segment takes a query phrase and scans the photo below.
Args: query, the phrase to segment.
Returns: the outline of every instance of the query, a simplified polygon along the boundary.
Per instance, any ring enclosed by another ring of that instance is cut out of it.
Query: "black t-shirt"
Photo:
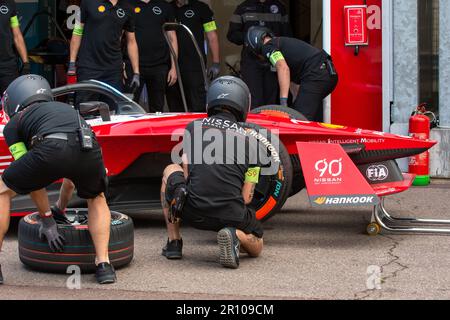
[[[189,3],[181,7],[177,6],[176,1],[173,1],[172,3],[177,21],[187,26],[194,35],[198,45],[203,54],[204,60],[206,63],[205,40],[205,31],[208,30],[208,24],[213,23],[215,27],[215,21],[214,14],[207,4],[196,0],[190,0]],[[179,49],[179,62],[181,70],[192,71],[201,71],[201,64],[197,52],[191,39],[185,30],[181,28],[177,33]]]
[[[15,2],[12,0],[0,0],[0,67],[13,66],[17,65],[17,57],[14,51],[13,46],[14,45],[13,41],[12,26],[18,26],[17,14]]]
[[[164,36],[162,29],[163,24],[169,22],[175,22],[175,17],[173,8],[170,4],[163,0],[151,0],[147,3],[141,0],[132,0],[131,3],[134,8],[135,16],[135,32],[139,50],[140,66],[147,67],[157,66],[163,64],[170,64],[170,53],[169,48]]]
[[[7,124],[4,129],[3,133],[8,147],[23,141],[29,150],[31,139],[35,136],[45,136],[54,133],[76,133],[79,127],[77,112],[74,108],[66,104],[58,102],[47,102],[35,104],[29,107],[23,111],[15,115]],[[81,117],[81,120],[84,124],[84,120]]]
[[[122,70],[123,61],[121,47],[121,39],[124,31],[129,32],[135,32],[134,11],[127,0],[119,0],[115,7],[109,0],[82,0],[81,5],[81,15],[80,19],[84,26],[84,30],[78,60],[78,66],[94,70],[112,71],[117,72]]]
[[[309,71],[308,68],[309,63],[321,55],[325,55],[324,51],[314,47],[305,42],[298,39],[285,37],[274,38],[264,45],[262,51],[264,56],[273,63],[273,59],[277,59],[277,53],[281,53],[289,67],[291,72],[291,80],[299,85],[303,78],[307,76]]]
[[[251,144],[242,127],[234,121],[232,115],[223,114],[195,121],[187,126],[183,142],[184,152],[188,155],[189,179],[188,188],[189,196],[187,205],[203,216],[219,218],[232,221],[241,221],[243,216],[247,209],[242,196],[242,189],[245,179],[245,175],[251,164],[256,164],[257,150],[257,146]]]

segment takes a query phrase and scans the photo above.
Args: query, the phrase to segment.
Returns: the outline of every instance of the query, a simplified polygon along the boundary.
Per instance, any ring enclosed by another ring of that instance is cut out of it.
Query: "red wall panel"
[[[382,130],[382,59],[381,0],[367,0],[368,9],[369,47],[361,47],[358,57],[354,55],[354,47],[345,47],[345,34],[344,5],[361,5],[365,2],[361,0],[330,0],[331,4],[331,54],[339,75],[339,84],[332,95],[331,110],[331,119],[332,123],[375,130]]]

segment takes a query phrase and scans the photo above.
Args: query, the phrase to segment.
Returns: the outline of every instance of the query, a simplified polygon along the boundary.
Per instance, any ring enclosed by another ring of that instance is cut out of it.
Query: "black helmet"
[[[6,90],[2,98],[1,108],[7,113],[10,118],[30,105],[37,102],[43,102],[54,101],[50,85],[46,79],[37,75],[25,75],[18,78],[11,83]]]
[[[253,53],[257,55],[262,55],[263,41],[265,37],[269,37],[273,38],[275,36],[273,32],[269,29],[265,27],[257,26],[251,26],[247,32],[245,40],[245,44]]]
[[[245,122],[251,106],[251,96],[249,88],[241,79],[231,76],[223,76],[214,80],[211,84],[207,94],[207,112],[209,116],[214,114],[221,109],[226,109],[233,113],[237,119],[238,122]]]

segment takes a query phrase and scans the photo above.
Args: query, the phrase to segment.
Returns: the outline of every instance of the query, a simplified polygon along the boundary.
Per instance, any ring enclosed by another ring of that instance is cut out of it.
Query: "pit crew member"
[[[279,90],[275,71],[266,60],[256,57],[253,52],[244,46],[245,42],[245,36],[249,28],[253,26],[265,26],[271,29],[278,36],[291,36],[292,34],[288,13],[284,5],[279,0],[247,0],[238,5],[230,21],[227,37],[229,41],[239,46],[243,46],[241,57],[241,73],[244,80],[249,87],[252,95],[252,108],[270,104],[276,104],[278,101],[277,95]]]
[[[114,283],[116,279],[115,271],[109,260],[108,252],[111,218],[104,194],[106,187],[106,173],[100,148],[92,131],[92,148],[82,150],[79,133],[80,127],[89,128],[86,123],[71,106],[53,100],[50,86],[44,78],[36,75],[26,75],[15,79],[7,89],[2,99],[2,109],[10,118],[3,132],[7,144],[15,160],[5,171],[0,180],[0,249],[9,224],[10,208],[11,199],[17,194],[23,195],[30,194],[40,214],[40,238],[46,239],[51,250],[55,252],[62,252],[64,248],[64,240],[53,217],[46,191],[47,186],[62,178],[69,178],[77,188],[78,196],[87,200],[89,215],[89,228],[96,251],[96,279],[101,284]]]
[[[77,77],[78,81],[90,80],[92,79],[104,82],[122,92],[123,88],[123,70],[124,66],[121,48],[121,41],[123,34],[126,36],[128,53],[134,74],[130,85],[140,87],[139,62],[138,46],[136,42],[134,12],[127,0],[82,0],[81,5],[80,20],[76,25],[73,32],[70,48],[70,59],[68,71],[68,75]],[[77,102],[99,100],[95,94],[85,94],[77,97]]]
[[[260,173],[260,168],[251,165],[252,149],[248,148],[243,155],[231,149],[226,150],[228,138],[244,144],[249,141],[239,123],[245,121],[251,104],[249,89],[243,81],[235,77],[225,76],[213,81],[207,95],[207,106],[208,118],[190,123],[186,129],[183,142],[184,153],[182,166],[175,164],[169,166],[164,170],[161,192],[161,200],[169,235],[167,243],[161,254],[169,259],[181,259],[183,243],[180,231],[180,218],[197,229],[218,232],[217,237],[220,253],[220,264],[226,268],[239,268],[239,248],[253,257],[259,256],[263,248],[263,231],[261,223],[256,219],[255,211],[249,208]],[[222,141],[223,153],[217,151],[215,159],[222,162],[211,162],[202,156],[211,142],[205,137],[210,134],[218,134],[217,138]],[[202,141],[201,153],[195,154],[194,142]]]
[[[135,16],[135,31],[137,42],[139,49],[139,61],[141,76],[141,85],[139,89],[136,93],[136,97],[140,97],[144,85],[145,83],[147,89],[149,110],[146,112],[163,112],[165,101],[166,87],[175,85],[177,78],[177,74],[174,57],[171,55],[162,30],[164,23],[171,22],[175,22],[175,17],[172,5],[162,0],[132,0],[131,3],[134,8]],[[178,54],[178,45],[176,31],[168,31],[169,38],[177,56]]]
[[[220,52],[216,21],[215,22],[214,14],[207,4],[197,0],[174,0],[172,3],[174,9],[177,22],[184,24],[191,30],[194,35],[198,45],[201,49],[205,47],[205,35],[211,50],[212,58],[212,64],[207,73],[211,80],[215,78],[220,74]],[[179,56],[180,76],[183,83],[188,107],[189,111],[198,112],[204,112],[206,103],[206,94],[203,73],[197,52],[190,38],[184,29],[180,29],[177,33],[179,49]],[[178,86],[171,86],[168,91],[168,104],[171,111],[174,112],[184,111],[180,91]],[[203,51],[203,58],[206,63],[206,53]]]
[[[310,121],[323,121],[323,99],[331,93],[337,85],[338,81],[338,75],[331,58],[324,50],[320,50],[303,41],[294,38],[284,37],[276,37],[268,28],[260,27],[251,27],[248,32],[246,38],[246,46],[256,54],[268,60],[272,65],[276,67],[280,89],[280,104],[287,107],[289,93],[291,82],[299,86],[293,106],[293,108],[300,112]]]
[[[0,97],[11,82],[19,76],[19,72],[16,53],[15,55],[13,47],[15,47],[24,65],[24,69],[28,67],[29,62],[27,52],[27,50],[21,30],[17,14],[15,1],[11,0],[0,0],[0,81]]]

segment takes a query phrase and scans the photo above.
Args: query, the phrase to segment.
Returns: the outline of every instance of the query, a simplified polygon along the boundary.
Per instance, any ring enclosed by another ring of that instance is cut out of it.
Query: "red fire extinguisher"
[[[419,105],[417,108],[412,114],[409,121],[409,132],[411,137],[418,139],[425,140],[429,140],[430,136],[431,128],[430,118],[425,114],[429,113],[426,110],[426,104]],[[413,184],[416,186],[426,186],[430,184],[430,157],[429,150],[421,154],[411,157],[409,163],[409,173],[416,174],[416,178]]]

